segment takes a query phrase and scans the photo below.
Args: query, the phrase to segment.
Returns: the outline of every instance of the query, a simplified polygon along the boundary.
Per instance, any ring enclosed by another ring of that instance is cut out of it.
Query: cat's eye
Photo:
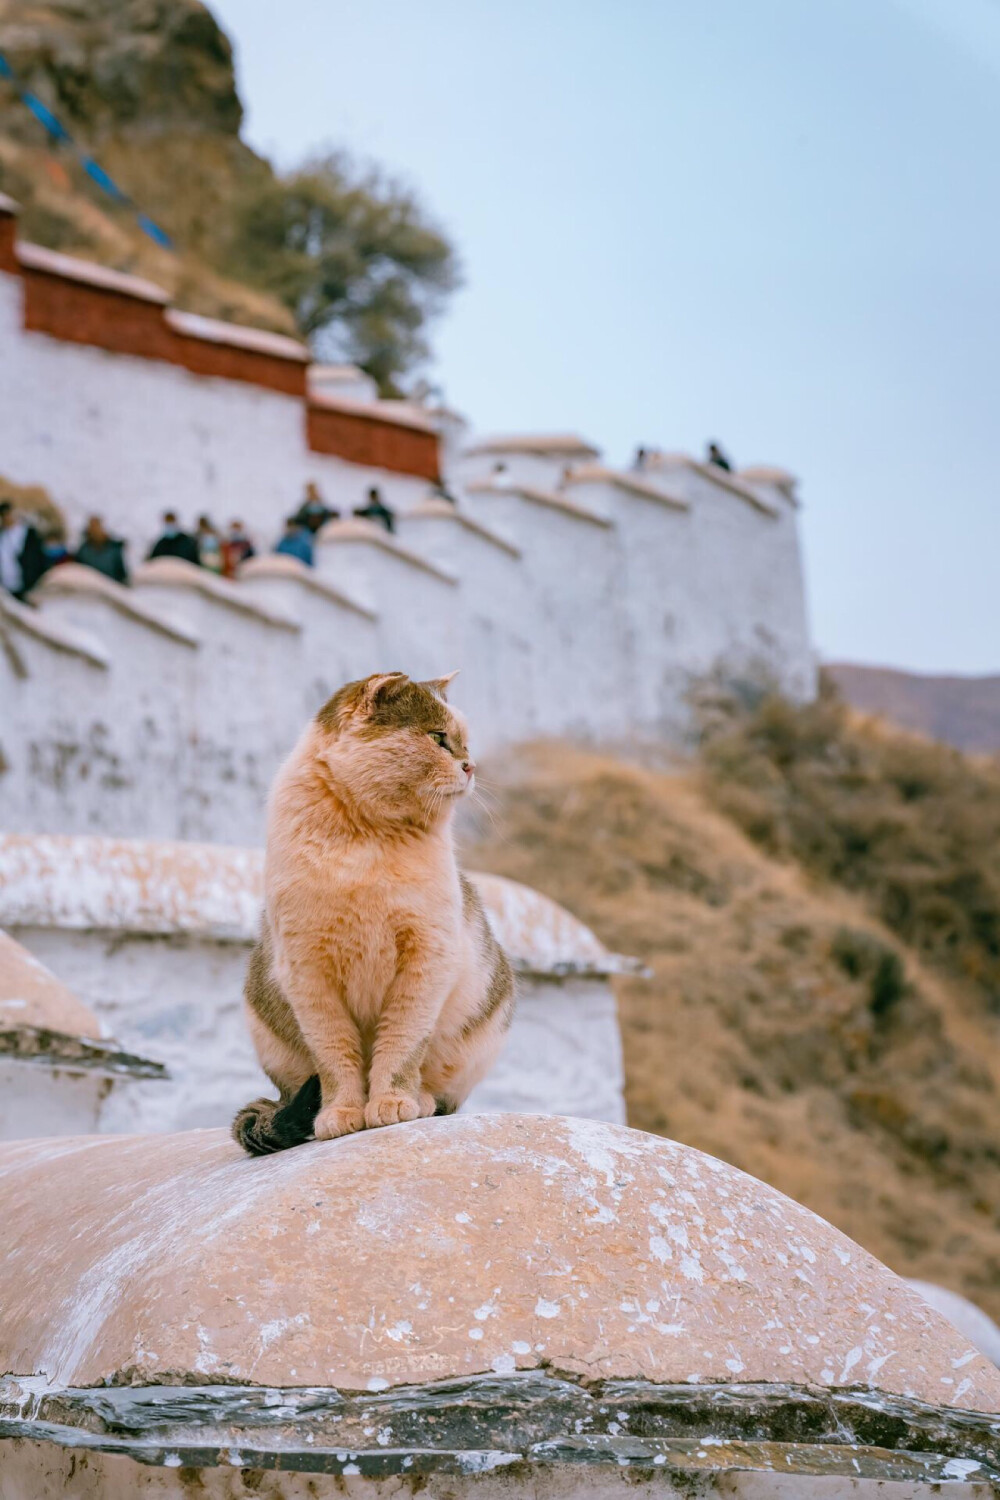
[[[447,748],[447,737],[445,733],[432,731],[428,735],[437,745],[443,748]]]

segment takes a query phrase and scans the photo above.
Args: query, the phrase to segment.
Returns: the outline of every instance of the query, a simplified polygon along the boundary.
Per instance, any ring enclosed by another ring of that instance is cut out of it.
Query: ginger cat
[[[250,960],[245,991],[247,1018],[261,1066],[281,1093],[278,1101],[262,1099],[246,1106],[234,1119],[233,1136],[251,1154],[265,1154],[314,1137],[320,1139],[455,1110],[491,1066],[513,1017],[514,987],[510,964],[489,928],[476,890],[458,870],[452,832],[453,812],[475,783],[465,721],[444,701],[449,678],[419,683],[396,671],[347,684],[319,711],[277,776],[269,803],[263,932]]]

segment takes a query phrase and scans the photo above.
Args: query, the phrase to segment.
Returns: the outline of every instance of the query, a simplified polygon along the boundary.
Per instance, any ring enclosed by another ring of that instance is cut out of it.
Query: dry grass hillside
[[[794,791],[756,743],[760,714],[753,725],[730,730],[705,762],[683,774],[665,774],[562,746],[539,746],[486,771],[492,816],[483,819],[467,852],[469,863],[525,881],[555,897],[587,921],[610,947],[643,957],[654,977],[621,982],[620,993],[630,1123],[695,1145],[753,1173],[814,1208],[900,1272],[950,1285],[1000,1315],[1000,1077],[997,1012],[979,978],[962,975],[970,955],[936,952],[911,931],[906,942],[878,918],[879,882],[848,891],[779,825],[808,794]],[[884,733],[853,725],[839,708],[836,752],[853,778],[846,744]],[[750,821],[770,852],[737,826]],[[887,817],[898,794],[887,784],[883,796]],[[761,810],[770,798],[778,810],[769,823]]]

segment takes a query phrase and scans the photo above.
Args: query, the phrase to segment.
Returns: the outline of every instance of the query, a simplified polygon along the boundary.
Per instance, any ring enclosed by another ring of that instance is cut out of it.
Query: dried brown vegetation
[[[796,710],[770,703],[718,733],[702,765],[683,774],[661,774],[585,751],[543,745],[493,768],[494,816],[480,827],[468,862],[536,885],[583,917],[609,946],[644,958],[654,977],[621,983],[629,1122],[722,1156],[813,1207],[899,1271],[950,1285],[1000,1313],[1000,1081],[991,983],[989,831],[1000,814],[1000,792],[989,771],[854,721],[826,698],[816,708]],[[962,905],[968,888],[975,921]]]

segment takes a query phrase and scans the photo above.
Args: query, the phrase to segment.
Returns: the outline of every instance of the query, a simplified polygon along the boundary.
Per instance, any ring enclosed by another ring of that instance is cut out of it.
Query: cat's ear
[[[359,707],[364,712],[370,711],[377,704],[389,702],[409,682],[406,674],[397,671],[387,673],[375,674],[363,681]]]
[[[444,701],[447,701],[447,690],[450,684],[458,674],[459,668],[445,676],[424,681],[420,685],[433,693]]]
[[[366,679],[354,680],[343,687],[318,711],[317,721],[324,730],[336,734],[348,719],[368,719],[377,704],[393,694],[408,680],[403,673],[394,672],[374,675]]]

